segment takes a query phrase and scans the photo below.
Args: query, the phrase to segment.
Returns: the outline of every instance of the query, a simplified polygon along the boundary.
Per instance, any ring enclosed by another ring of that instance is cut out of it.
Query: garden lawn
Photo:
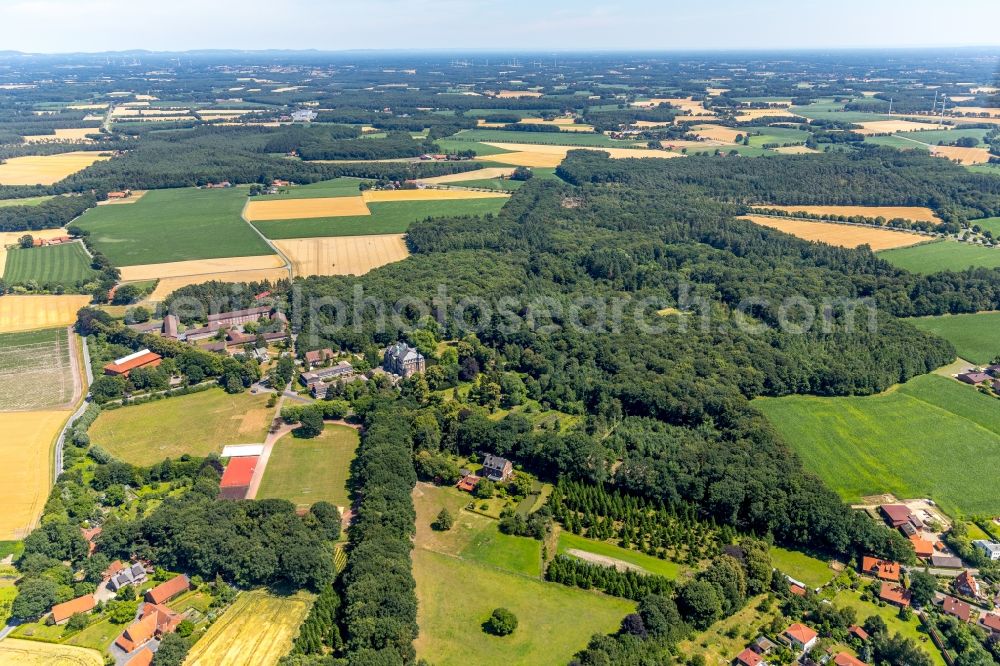
[[[240,217],[247,197],[246,188],[205,189],[183,188],[150,191],[132,205],[101,206],[88,210],[76,224],[90,231],[92,244],[118,267],[211,258],[253,256],[273,254],[270,248]]]
[[[213,388],[205,391],[102,412],[89,431],[92,443],[100,446],[117,458],[135,465],[147,466],[169,457],[175,459],[184,454],[203,456],[213,453],[219,453],[225,444],[259,443],[264,442],[274,409],[266,407],[267,395],[243,393],[231,395],[220,389]]]
[[[674,579],[681,573],[682,567],[674,562],[650,556],[631,549],[626,549],[606,542],[598,541],[579,536],[563,530],[559,533],[558,544],[558,553],[575,556],[567,551],[572,549],[587,552],[621,561],[639,567],[646,573],[654,574]]]
[[[771,547],[770,554],[773,566],[781,572],[806,584],[811,590],[822,586],[829,582],[836,576],[836,572],[830,568],[828,562],[813,557],[801,552],[793,551],[778,547]]]
[[[787,443],[800,455],[806,466],[846,500],[855,501],[866,495],[890,493],[902,498],[928,497],[937,501],[946,512],[997,514],[1000,510],[1000,496],[996,492],[994,475],[969,471],[1000,469],[1000,411],[996,400],[950,378],[926,374],[877,396],[822,398],[808,395],[756,399],[753,404],[764,413]]]
[[[879,252],[879,257],[901,268],[915,273],[928,274],[949,270],[958,271],[973,267],[995,268],[1000,266],[1000,248],[991,248],[948,240],[941,241]]]
[[[893,605],[880,606],[864,601],[858,591],[852,590],[841,590],[832,600],[833,605],[839,608],[847,607],[854,608],[857,614],[857,622],[860,626],[869,617],[873,615],[881,615],[887,626],[890,634],[898,633],[907,638],[913,639],[930,657],[934,666],[944,666],[945,662],[940,652],[934,645],[929,636],[923,631],[919,620],[915,614],[908,621],[904,621],[899,618],[898,609]]]
[[[1000,355],[1000,312],[984,312],[984,313],[948,315],[912,318],[906,321],[921,329],[933,333],[950,341],[955,347],[960,357],[981,365],[989,364]]]
[[[552,665],[568,663],[574,653],[585,647],[591,636],[596,633],[604,634],[616,632],[623,617],[635,609],[633,602],[515,574],[436,552],[417,548],[413,554],[413,567],[419,606],[418,617],[420,632],[415,644],[418,657],[443,666],[474,663],[483,666],[508,666],[512,664]],[[512,634],[505,637],[492,636],[483,631],[482,625],[496,607],[506,607],[518,617],[519,626]]]
[[[71,286],[79,281],[89,280],[98,274],[91,266],[91,260],[80,241],[58,245],[23,249],[19,248],[8,251],[3,274],[3,280],[9,284],[24,284],[33,280],[39,284],[54,283]]]
[[[257,497],[261,499],[270,498],[286,499],[300,506],[308,506],[318,501],[326,501],[342,508],[350,506],[347,482],[351,463],[354,458],[359,439],[357,430],[347,426],[326,424],[323,433],[313,439],[300,439],[287,434],[275,443],[265,471]]]
[[[411,223],[431,217],[446,217],[498,213],[509,198],[503,197],[495,198],[385,202],[367,203],[372,215],[346,216],[309,219],[258,221],[252,224],[268,238],[276,239],[345,236],[405,233]]]

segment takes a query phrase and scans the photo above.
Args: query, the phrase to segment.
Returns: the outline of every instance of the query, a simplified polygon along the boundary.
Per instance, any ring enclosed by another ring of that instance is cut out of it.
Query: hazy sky
[[[208,48],[425,49],[500,49],[504,50],[790,48],[999,45],[995,28],[1000,22],[1000,2],[993,0],[759,0],[435,0],[0,0],[0,48],[34,52],[98,51],[135,49],[180,50]]]

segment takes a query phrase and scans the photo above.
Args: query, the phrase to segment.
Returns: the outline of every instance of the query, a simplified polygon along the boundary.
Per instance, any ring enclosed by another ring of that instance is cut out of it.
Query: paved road
[[[281,437],[290,432],[295,426],[283,423],[276,431],[269,431],[264,443],[264,449],[259,459],[245,497],[247,499],[255,499],[260,486],[265,469],[275,442]],[[285,395],[283,391],[277,401],[273,418],[278,420],[285,399]],[[284,391],[288,391],[288,386],[286,386]]]

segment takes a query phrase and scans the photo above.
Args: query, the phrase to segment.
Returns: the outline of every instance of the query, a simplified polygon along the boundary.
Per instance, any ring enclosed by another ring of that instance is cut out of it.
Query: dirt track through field
[[[757,224],[779,230],[805,240],[816,241],[842,247],[854,248],[867,244],[874,251],[910,246],[928,241],[928,237],[913,233],[892,231],[860,226],[799,220],[787,218],[748,215],[743,217]]]
[[[612,567],[619,571],[625,571],[630,570],[638,572],[646,573],[646,570],[636,565],[618,559],[589,552],[577,549],[567,549],[566,553],[575,557],[597,565],[608,567]]]
[[[299,277],[314,275],[362,275],[377,267],[405,259],[409,254],[402,234],[389,234],[346,237],[323,237],[277,240],[273,241],[278,248],[292,263],[294,276]]]

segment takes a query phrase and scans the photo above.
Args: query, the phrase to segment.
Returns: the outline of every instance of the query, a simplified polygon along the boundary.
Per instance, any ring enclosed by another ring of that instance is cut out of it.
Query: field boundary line
[[[276,254],[285,262],[284,268],[288,273],[289,279],[294,278],[294,272],[293,265],[287,256],[281,250],[276,247],[274,243],[255,227],[246,217],[245,213],[252,199],[248,195],[240,212],[240,219],[251,228],[272,250]]]

